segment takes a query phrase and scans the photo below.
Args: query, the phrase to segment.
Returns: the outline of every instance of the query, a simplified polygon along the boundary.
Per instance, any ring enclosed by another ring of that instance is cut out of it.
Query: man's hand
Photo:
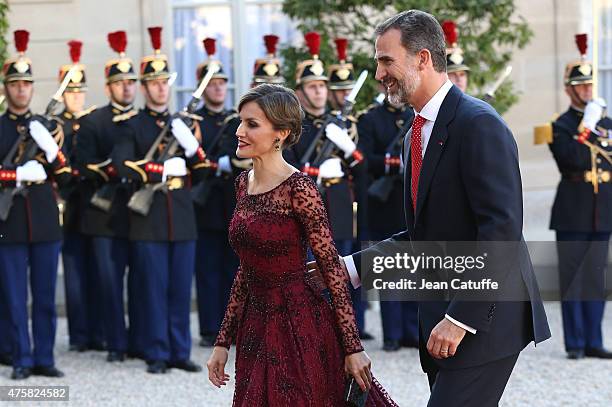
[[[458,347],[465,335],[466,330],[454,324],[445,318],[435,326],[430,335],[427,345],[427,350],[432,357],[436,359],[443,359],[454,356]]]

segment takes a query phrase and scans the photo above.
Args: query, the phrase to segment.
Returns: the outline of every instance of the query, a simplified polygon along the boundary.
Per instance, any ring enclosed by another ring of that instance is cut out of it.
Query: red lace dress
[[[344,355],[362,351],[347,285],[348,278],[342,270],[336,249],[333,243],[326,211],[316,185],[309,177],[297,172],[275,188],[265,193],[252,195],[247,194],[248,172],[243,172],[236,181],[237,204],[229,230],[230,242],[240,259],[240,266],[232,287],[231,296],[216,343],[229,349],[232,343],[236,343],[236,369],[234,406],[248,407],[269,406],[288,407],[336,407],[343,406],[343,395],[345,387]],[[321,295],[310,288],[305,279],[307,246],[310,246],[333,298],[333,308]],[[396,406],[379,384],[375,382],[368,398],[368,406]]]

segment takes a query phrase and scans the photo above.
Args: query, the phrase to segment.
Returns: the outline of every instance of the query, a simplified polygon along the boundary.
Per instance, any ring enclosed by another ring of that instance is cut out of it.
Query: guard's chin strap
[[[579,101],[582,105],[583,110],[586,106],[588,102],[588,101],[583,100],[577,93],[573,85],[570,87],[571,92],[575,99]]]
[[[341,110],[343,105],[340,100],[338,100],[337,92],[336,94],[334,91],[330,91],[332,92],[332,96],[336,104],[336,109]]]
[[[302,85],[300,85],[300,89],[302,94],[306,100],[308,104],[308,107],[314,110],[315,109],[314,105],[308,96],[304,89]]]

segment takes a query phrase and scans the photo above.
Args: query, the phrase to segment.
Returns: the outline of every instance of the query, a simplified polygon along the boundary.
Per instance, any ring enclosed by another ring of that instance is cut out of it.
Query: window
[[[612,0],[600,0],[598,18],[599,18],[598,61],[598,95],[606,100],[608,104],[608,112],[612,111],[611,105],[612,101]]]
[[[178,73],[175,90],[177,106],[185,106],[197,84],[195,75],[196,67],[207,58],[202,44],[203,38],[210,37],[216,39],[216,57],[222,62],[224,71],[229,76],[227,108],[234,106],[239,98],[250,86],[253,66],[255,59],[264,56],[266,52],[263,42],[263,35],[272,33],[279,36],[281,45],[301,40],[301,35],[289,18],[282,13],[282,1],[234,0],[218,1],[208,0],[173,0],[174,64]]]

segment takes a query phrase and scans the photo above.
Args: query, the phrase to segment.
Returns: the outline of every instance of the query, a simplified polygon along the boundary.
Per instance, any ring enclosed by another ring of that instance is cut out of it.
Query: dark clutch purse
[[[353,376],[346,383],[344,400],[346,401],[346,407],[364,407],[366,403],[368,396],[368,391],[362,391]]]

